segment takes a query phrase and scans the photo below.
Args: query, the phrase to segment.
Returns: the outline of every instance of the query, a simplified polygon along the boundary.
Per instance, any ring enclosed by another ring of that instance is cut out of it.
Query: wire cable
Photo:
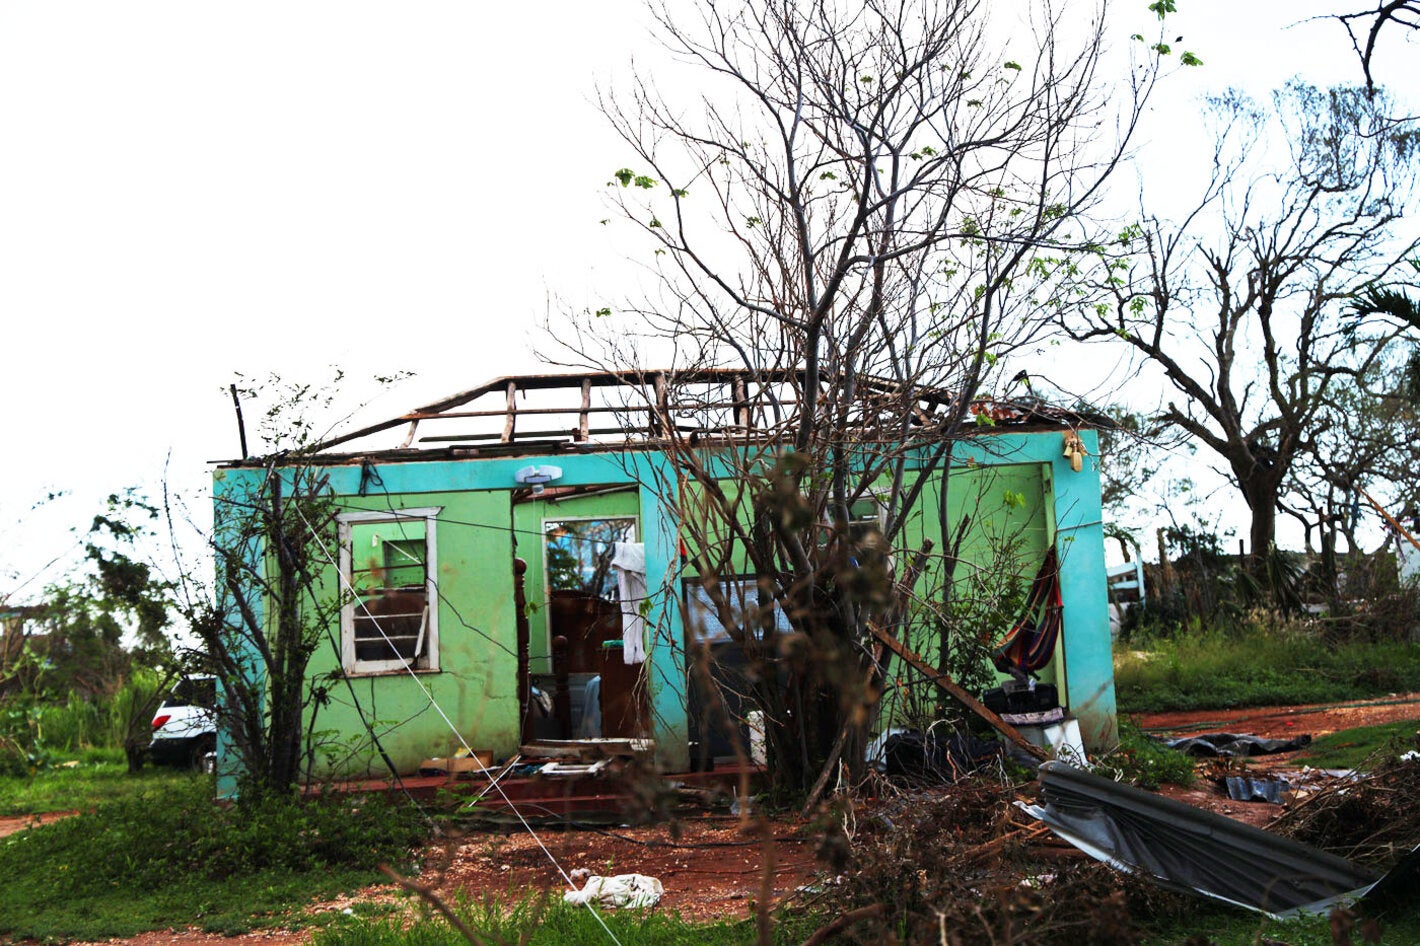
[[[370,613],[330,552],[325,542],[309,521],[299,504],[294,504],[311,537],[328,563],[335,571],[341,584],[370,619],[385,641],[394,650],[394,644],[385,634],[376,616]],[[579,889],[570,876],[497,781],[493,781],[494,787],[502,799],[558,872],[571,892]],[[443,720],[462,747],[478,763],[481,774],[490,777],[490,771],[479,758],[411,665],[407,662],[405,668],[429,704]],[[583,904],[613,942],[620,946],[621,942],[590,903]]]

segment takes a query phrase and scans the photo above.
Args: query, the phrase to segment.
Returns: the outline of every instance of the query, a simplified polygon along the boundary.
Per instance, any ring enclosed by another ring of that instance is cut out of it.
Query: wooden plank
[[[591,395],[592,383],[590,378],[584,378],[582,382],[582,397],[581,410],[579,416],[579,424],[577,440],[586,441],[589,435],[589,417],[591,406]]]
[[[517,410],[516,405],[517,381],[510,380],[507,385],[507,404],[505,425],[501,441],[507,443],[512,441],[514,434]]]
[[[748,394],[748,387],[744,378],[740,377],[734,380],[732,398],[735,406],[736,422],[741,428],[748,429],[751,425],[752,417]]]
[[[910,650],[893,636],[875,624],[869,623],[870,632],[891,651],[964,706],[985,721],[1014,744],[1038,759],[1044,760],[1049,758],[1043,749],[1031,743],[1017,730],[1007,723],[954,681],[946,674],[939,671],[918,655]]]

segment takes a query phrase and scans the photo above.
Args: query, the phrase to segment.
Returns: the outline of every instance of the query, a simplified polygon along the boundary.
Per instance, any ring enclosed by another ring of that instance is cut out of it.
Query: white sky
[[[554,294],[581,308],[622,294],[630,276],[602,220],[604,182],[627,160],[592,102],[597,81],[622,77],[630,57],[655,58],[638,0],[504,4],[461,2],[151,2],[0,0],[0,319],[5,357],[0,379],[5,425],[0,476],[0,598],[69,545],[108,491],[158,483],[170,451],[173,485],[194,496],[206,485],[206,462],[238,453],[227,386],[236,371],[319,381],[335,363],[357,378],[413,368],[419,377],[382,398],[372,412],[386,416],[500,374],[539,369],[532,330]],[[1168,29],[1207,64],[1172,76],[1153,105],[1144,154],[1152,174],[1199,137],[1193,96],[1234,82],[1262,93],[1297,72],[1319,84],[1360,79],[1341,27],[1327,22],[1287,26],[1334,7],[1312,2],[1180,0]],[[1379,62],[1379,76],[1416,98],[1415,46],[1401,43]],[[1145,0],[1117,2],[1116,43],[1149,24]],[[33,513],[29,507],[51,488],[73,491],[70,498]]]

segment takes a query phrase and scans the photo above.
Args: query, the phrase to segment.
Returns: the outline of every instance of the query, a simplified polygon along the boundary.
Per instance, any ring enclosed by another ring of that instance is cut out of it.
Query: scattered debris
[[[481,774],[492,771],[494,764],[494,753],[488,750],[477,750],[471,753],[461,748],[454,756],[427,758],[420,762],[418,770],[420,775],[428,775],[447,774],[452,775],[472,773]]]
[[[1219,732],[1179,738],[1167,741],[1167,747],[1195,756],[1210,757],[1252,756],[1296,751],[1310,744],[1313,738],[1305,733],[1288,740],[1269,739],[1252,735]]]
[[[1223,779],[1223,783],[1230,798],[1236,801],[1253,802],[1263,802],[1280,805],[1288,802],[1293,788],[1286,778],[1255,778],[1244,776],[1230,776]]]
[[[818,853],[836,882],[803,896],[803,908],[841,913],[882,904],[881,916],[861,918],[852,933],[854,942],[940,942],[945,928],[950,943],[972,946],[1008,943],[1136,943],[1130,935],[1106,936],[1097,931],[1127,924],[1118,875],[1051,837],[1048,829],[1013,807],[1020,787],[992,778],[965,778],[944,789],[901,791],[882,781],[876,799],[852,804],[829,823]]]
[[[625,874],[608,877],[589,876],[581,889],[564,893],[563,898],[566,903],[577,905],[591,903],[610,908],[646,908],[656,905],[664,894],[663,884],[655,878],[639,874]]]
[[[1042,763],[1039,774],[1044,806],[1021,804],[1022,808],[1080,850],[1122,871],[1151,875],[1165,885],[1252,909],[1276,918],[1322,912],[1335,903],[1361,896],[1376,879],[1376,875],[1343,859],[1283,837],[1057,762]]]
[[[924,733],[913,730],[893,734],[886,741],[883,748],[884,771],[887,776],[938,783],[950,783],[979,770],[1001,756],[1001,743],[978,739],[966,734],[952,732],[942,733],[934,729]]]
[[[1420,818],[1416,818],[1415,799],[1420,798],[1420,763],[1403,761],[1380,752],[1360,765],[1358,771],[1314,782],[1308,795],[1275,818],[1269,827],[1300,842],[1329,850],[1360,864],[1383,870],[1420,845]]]
[[[593,763],[575,763],[571,764],[555,761],[548,762],[537,769],[537,774],[543,777],[554,778],[594,778],[601,774],[609,764],[609,760],[603,759]]]

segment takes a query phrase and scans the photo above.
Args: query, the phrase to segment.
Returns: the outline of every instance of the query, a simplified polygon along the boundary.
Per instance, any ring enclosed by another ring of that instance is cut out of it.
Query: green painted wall
[[[344,772],[383,772],[355,706],[357,700],[400,770],[409,771],[424,757],[450,753],[459,743],[430,696],[472,745],[505,757],[517,747],[516,646],[512,561],[516,553],[529,561],[529,601],[542,601],[541,522],[547,518],[630,514],[639,516],[638,536],[646,545],[649,589],[652,595],[649,681],[659,762],[669,770],[684,770],[687,765],[684,640],[679,604],[677,485],[661,454],[566,454],[555,456],[422,461],[379,465],[382,492],[360,498],[363,477],[359,465],[329,466],[330,487],[347,508],[373,510],[441,506],[436,528],[439,586],[440,672],[352,677],[356,700],[339,677],[327,680],[330,704],[318,712],[317,729],[336,733],[356,754],[331,757]],[[953,521],[970,511],[981,530],[961,551],[972,567],[984,567],[991,549],[1009,538],[1018,542],[1021,575],[1033,576],[1047,542],[1056,541],[1061,558],[1065,620],[1063,652],[1045,674],[1063,677],[1066,702],[1081,721],[1088,746],[1101,747],[1115,742],[1113,675],[1104,580],[1095,432],[1079,432],[1091,455],[1079,474],[1063,459],[1061,431],[1038,433],[993,433],[956,444],[947,507]],[[516,472],[530,463],[554,463],[564,470],[558,486],[628,483],[635,492],[568,500],[549,515],[545,504],[510,505]],[[941,486],[931,484],[899,545],[914,548],[929,535],[941,550],[936,521]],[[544,608],[531,613],[533,655],[545,657],[546,637]],[[214,492],[260,474],[260,470],[217,470]],[[313,672],[326,674],[340,667],[333,649],[324,647],[313,663]]]
[[[435,527],[438,602],[439,672],[400,672],[350,676],[350,687],[335,674],[328,684],[329,703],[317,712],[315,729],[322,733],[327,763],[323,768],[343,776],[388,774],[373,746],[367,723],[401,773],[409,773],[426,757],[449,755],[460,747],[459,739],[439,711],[456,723],[457,732],[475,749],[492,749],[499,758],[513,753],[519,743],[511,501],[508,491],[472,491],[340,497],[338,511],[441,507]],[[340,671],[340,662],[334,643],[317,651],[311,663],[311,674],[322,675]],[[333,594],[334,569],[326,571],[323,591]],[[332,641],[339,641],[340,627],[330,628]]]

